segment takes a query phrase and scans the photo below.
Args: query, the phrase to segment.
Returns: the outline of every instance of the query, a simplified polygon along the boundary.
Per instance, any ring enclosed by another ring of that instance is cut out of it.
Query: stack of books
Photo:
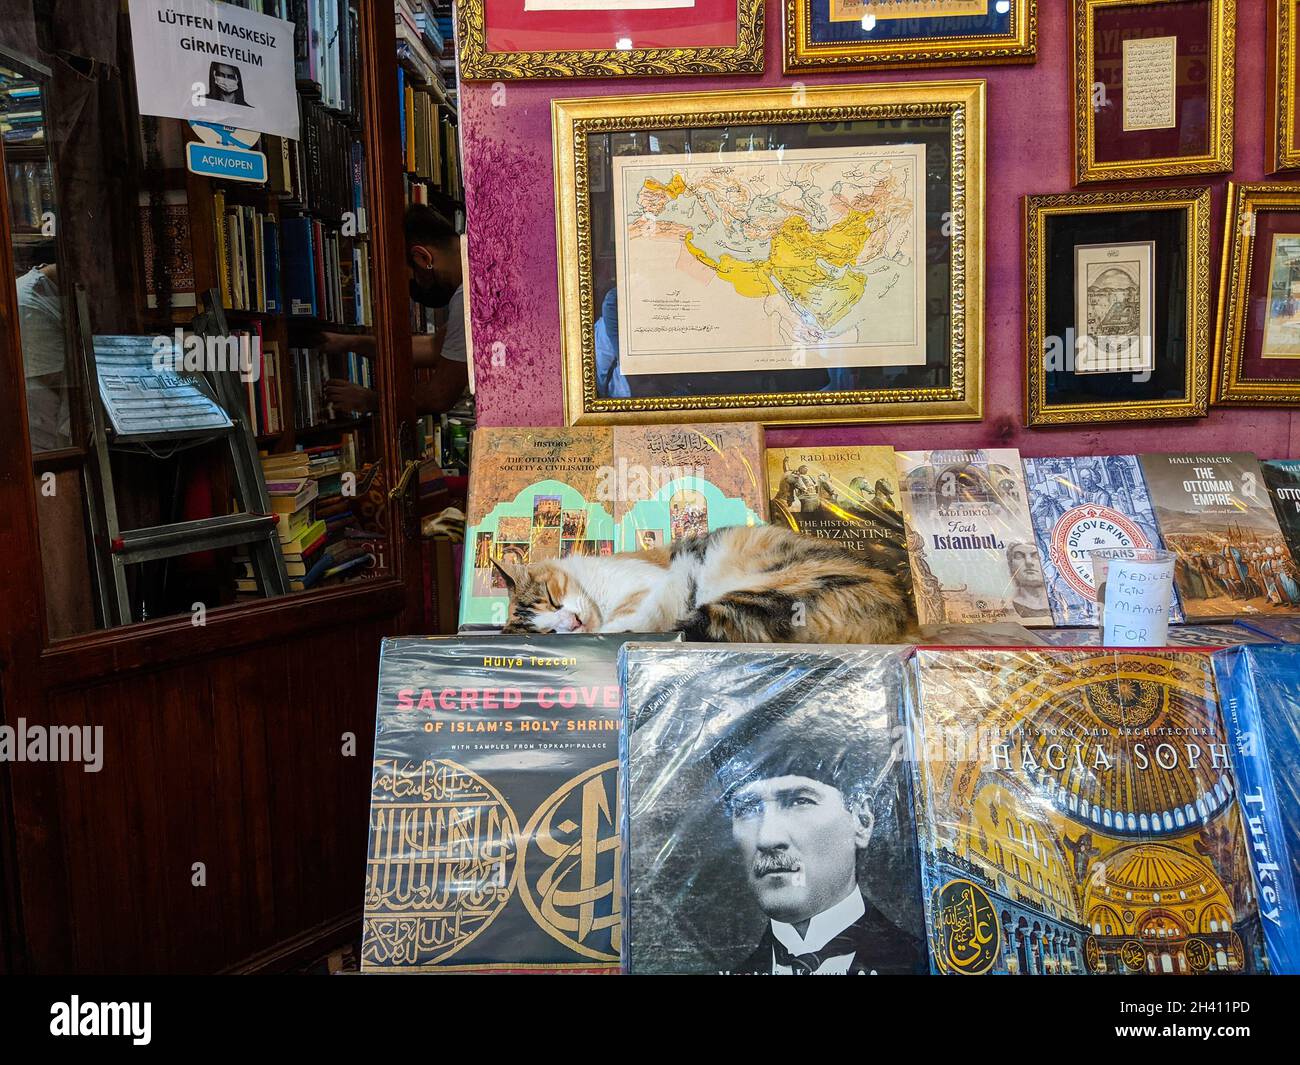
[[[318,219],[305,215],[285,217],[280,224],[283,230],[283,252],[287,265],[285,277],[285,307],[290,315],[316,318],[337,324],[367,326],[372,324],[369,245],[365,241],[346,238],[341,230],[325,224]]]
[[[285,429],[282,402],[280,356],[278,343],[261,341],[260,323],[252,332],[236,331],[233,335],[258,340],[253,361],[256,372],[247,376],[245,381],[246,405],[254,435],[260,437],[277,435]]]
[[[275,216],[250,205],[227,205],[225,191],[215,190],[212,198],[216,245],[217,271],[224,307],[234,310],[275,313],[283,308],[280,286],[280,245],[279,224]]]

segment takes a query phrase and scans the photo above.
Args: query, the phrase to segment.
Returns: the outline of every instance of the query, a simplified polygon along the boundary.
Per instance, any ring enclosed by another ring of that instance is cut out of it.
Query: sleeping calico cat
[[[522,565],[493,561],[511,593],[505,632],[683,632],[688,641],[842,643],[897,643],[914,628],[909,597],[895,577],[831,542],[775,526],[721,528],[705,536],[674,541],[671,547],[604,557],[577,556]]]

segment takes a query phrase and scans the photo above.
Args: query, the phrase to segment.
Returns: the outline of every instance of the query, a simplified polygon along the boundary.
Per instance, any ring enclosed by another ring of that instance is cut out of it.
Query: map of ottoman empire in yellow
[[[924,145],[888,145],[724,153],[624,156],[613,159],[620,369],[624,375],[769,369],[914,365],[925,363]]]

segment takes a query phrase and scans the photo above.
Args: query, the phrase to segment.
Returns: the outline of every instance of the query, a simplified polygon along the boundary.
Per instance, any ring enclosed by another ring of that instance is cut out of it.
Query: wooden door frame
[[[51,642],[47,631],[37,495],[30,447],[8,194],[0,144],[0,397],[9,398],[10,417],[0,418],[0,682],[0,724],[11,723],[53,689],[197,658],[220,657],[327,625],[401,612],[400,631],[410,631],[420,620],[422,588],[418,541],[402,535],[402,501],[388,501],[392,576],[377,581],[211,610],[204,626],[194,626],[188,616],[136,624]],[[413,378],[402,218],[404,212],[399,122],[394,105],[397,97],[395,28],[383,4],[358,4],[361,71],[364,86],[362,127],[367,177],[377,384],[380,394],[381,433],[387,485],[396,484],[402,465],[397,446],[399,427],[414,420]],[[49,809],[49,822],[38,827],[40,839],[19,840],[38,828],[16,824],[11,766],[0,762],[0,972],[30,969],[28,942],[34,921],[45,925],[40,940],[70,943],[68,927],[59,928],[60,899],[46,896],[38,912],[23,914],[21,883],[41,883],[41,869],[19,871],[19,860],[57,867],[65,838],[57,809]]]

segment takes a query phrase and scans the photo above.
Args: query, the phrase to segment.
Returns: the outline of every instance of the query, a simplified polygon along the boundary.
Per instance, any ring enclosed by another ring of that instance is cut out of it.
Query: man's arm
[[[451,408],[460,397],[468,383],[467,364],[439,357],[433,380],[416,382],[414,393],[415,406],[418,414],[439,414]]]
[[[446,326],[441,326],[432,334],[415,334],[412,339],[413,365],[417,368],[430,368],[437,367],[442,360],[441,353],[446,334]]]

